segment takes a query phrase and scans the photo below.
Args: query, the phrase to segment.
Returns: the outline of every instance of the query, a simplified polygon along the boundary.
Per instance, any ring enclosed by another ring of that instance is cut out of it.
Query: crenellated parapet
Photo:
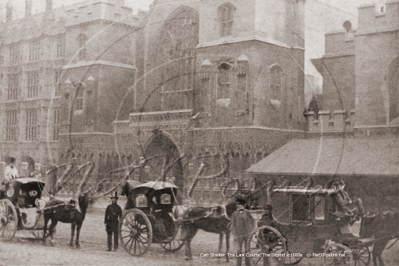
[[[306,118],[308,126],[307,133],[335,133],[352,132],[354,131],[355,117],[355,110],[347,111],[343,110],[339,110],[331,111],[324,110],[317,113],[310,111],[304,114]]]

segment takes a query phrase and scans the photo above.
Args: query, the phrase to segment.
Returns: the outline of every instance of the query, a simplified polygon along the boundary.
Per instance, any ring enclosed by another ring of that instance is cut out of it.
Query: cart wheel
[[[184,243],[184,240],[178,240],[177,241],[176,236],[180,237],[179,236],[181,233],[182,227],[183,226],[179,225],[173,238],[170,242],[162,243],[159,244],[164,248],[166,252],[175,252],[179,250],[183,247]]]
[[[285,259],[284,255],[280,256],[276,254],[287,254],[287,247],[285,238],[281,234],[278,230],[272,227],[268,226],[261,226],[254,231],[250,236],[249,240],[249,250],[251,265],[259,265],[264,264],[264,260],[268,260],[273,253],[273,259],[276,259],[278,263],[284,263]]]
[[[297,253],[290,251],[289,251],[286,253],[285,260],[280,263],[283,263],[285,265],[293,265],[297,264],[303,259],[303,255],[301,253]],[[280,261],[280,258],[276,257],[276,260]]]
[[[338,266],[345,265],[354,266],[353,255],[353,253],[351,249],[350,249],[346,246],[342,244],[333,242],[334,241],[330,241],[325,251],[324,264],[326,266]]]
[[[363,246],[356,248],[352,249],[352,251],[354,263],[355,266],[364,266],[369,265],[369,264],[371,260],[371,252],[368,246]]]
[[[152,227],[150,222],[148,218],[144,212],[138,209],[130,209],[123,214],[120,225],[120,238],[125,250],[129,253],[134,256],[141,256],[145,254],[148,250],[152,242],[153,234]]]
[[[1,199],[0,202],[0,239],[3,241],[10,241],[15,235],[18,225],[18,218],[16,210],[13,204],[7,199]]]

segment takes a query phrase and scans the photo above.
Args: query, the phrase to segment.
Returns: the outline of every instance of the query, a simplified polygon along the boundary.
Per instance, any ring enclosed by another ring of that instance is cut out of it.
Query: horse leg
[[[194,225],[190,224],[185,226],[186,233],[185,242],[185,254],[186,260],[192,260],[192,256],[191,249],[190,245],[192,240],[196,234],[198,230]]]
[[[54,246],[53,241],[53,237],[56,225],[57,225],[58,221],[52,219],[51,224],[49,231],[49,235],[51,239],[50,240],[51,246]]]
[[[222,231],[220,234],[219,232],[219,241],[218,250],[218,254],[222,254],[220,253],[222,248],[223,242],[223,237],[224,235]],[[218,262],[220,259],[219,255],[217,258]]]
[[[46,239],[47,225],[49,221],[49,218],[47,217],[45,217],[43,232],[43,245],[46,245]]]
[[[73,243],[74,233],[76,225],[75,221],[74,223],[73,221],[71,224],[71,238],[69,246],[72,247],[73,247]]]
[[[229,255],[228,257],[229,250],[230,236],[230,232],[228,229],[225,233],[226,237],[226,261],[229,262]]]
[[[375,242],[372,253],[373,257],[373,262],[375,266],[377,266],[377,259],[378,261],[380,266],[384,266],[384,263],[382,258],[382,254],[385,248],[385,247],[389,241],[390,240],[382,240]]]
[[[76,236],[76,240],[75,245],[76,243],[76,248],[80,248],[79,240],[80,232],[82,225],[82,223],[78,223],[77,226]]]

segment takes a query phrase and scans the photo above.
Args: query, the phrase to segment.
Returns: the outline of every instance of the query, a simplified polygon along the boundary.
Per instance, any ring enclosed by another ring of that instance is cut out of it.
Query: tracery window
[[[399,76],[398,74],[399,70],[398,64],[399,64],[398,58],[396,58],[396,59],[392,61],[390,65],[389,66],[388,73],[389,101],[389,122],[399,117],[399,84],[398,80]]]
[[[28,141],[32,141],[36,140],[38,133],[38,127],[37,122],[38,124],[37,110],[35,109],[30,109],[26,110],[26,119],[25,136],[25,140]]]
[[[219,65],[218,69],[217,82],[218,83],[217,90],[217,99],[231,99],[232,81],[232,76],[231,78],[232,72],[232,66],[226,63],[222,63],[224,64]]]
[[[77,39],[79,48],[79,60],[86,60],[86,47],[87,37],[86,35],[82,33],[81,35],[80,33]]]
[[[27,97],[29,98],[33,98],[38,97],[39,85],[39,72],[37,71],[31,71],[33,72],[28,72],[27,77],[28,75],[28,92]]]
[[[59,84],[61,84],[61,80],[59,79],[61,79],[62,71],[61,69],[56,69],[54,73],[55,73],[54,76],[55,95],[56,96],[60,96],[61,85]]]
[[[61,58],[65,56],[65,37],[59,37],[57,40],[57,58]]]
[[[17,44],[11,44],[10,47],[10,65],[14,65],[19,64],[20,56],[20,46]]]
[[[35,61],[40,60],[40,40],[38,40],[30,42],[29,53],[29,61]]]
[[[80,88],[78,87],[76,92],[77,94],[75,105],[75,109],[76,111],[83,110],[83,104],[84,96],[83,98],[84,94],[83,89],[81,86]]]
[[[16,110],[11,110],[6,112],[6,141],[17,141],[17,133],[18,115],[18,111]]]
[[[235,6],[233,4],[229,3],[225,3],[218,7],[218,19],[220,27],[220,33],[221,37],[229,36],[232,35],[232,30],[234,19]]]
[[[8,77],[8,82],[7,99],[10,100],[14,100],[18,99],[19,85],[19,74],[9,74]]]
[[[158,84],[161,99],[160,110],[171,110],[192,109],[192,100],[194,77],[194,62],[195,48],[198,43],[198,33],[199,29],[198,18],[194,13],[188,10],[187,9],[170,19],[164,27],[159,41],[159,47],[157,57],[157,64],[159,68],[156,79]]]
[[[283,75],[283,70],[280,66],[276,65],[275,65],[270,68],[270,87],[271,95],[270,95],[272,100],[282,101],[282,95]]]

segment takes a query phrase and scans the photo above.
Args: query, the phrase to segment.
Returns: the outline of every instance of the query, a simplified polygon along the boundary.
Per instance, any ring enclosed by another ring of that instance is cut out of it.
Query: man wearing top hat
[[[255,223],[254,219],[249,211],[244,208],[246,201],[245,197],[239,194],[236,199],[237,207],[236,211],[232,214],[231,221],[231,231],[234,237],[234,242],[236,247],[237,257],[237,266],[241,266],[242,260],[242,255],[245,256],[245,266],[250,266],[250,262],[249,257],[244,255],[249,252],[248,240],[251,233],[255,227]],[[244,243],[244,249],[245,253],[242,253],[242,246]]]
[[[121,208],[117,203],[117,192],[114,192],[111,198],[112,204],[108,205],[106,209],[105,216],[105,220],[104,222],[106,227],[107,235],[108,251],[112,251],[112,235],[113,233],[114,243],[114,250],[115,252],[118,248],[118,236],[119,222],[121,218],[122,214],[122,210]]]

